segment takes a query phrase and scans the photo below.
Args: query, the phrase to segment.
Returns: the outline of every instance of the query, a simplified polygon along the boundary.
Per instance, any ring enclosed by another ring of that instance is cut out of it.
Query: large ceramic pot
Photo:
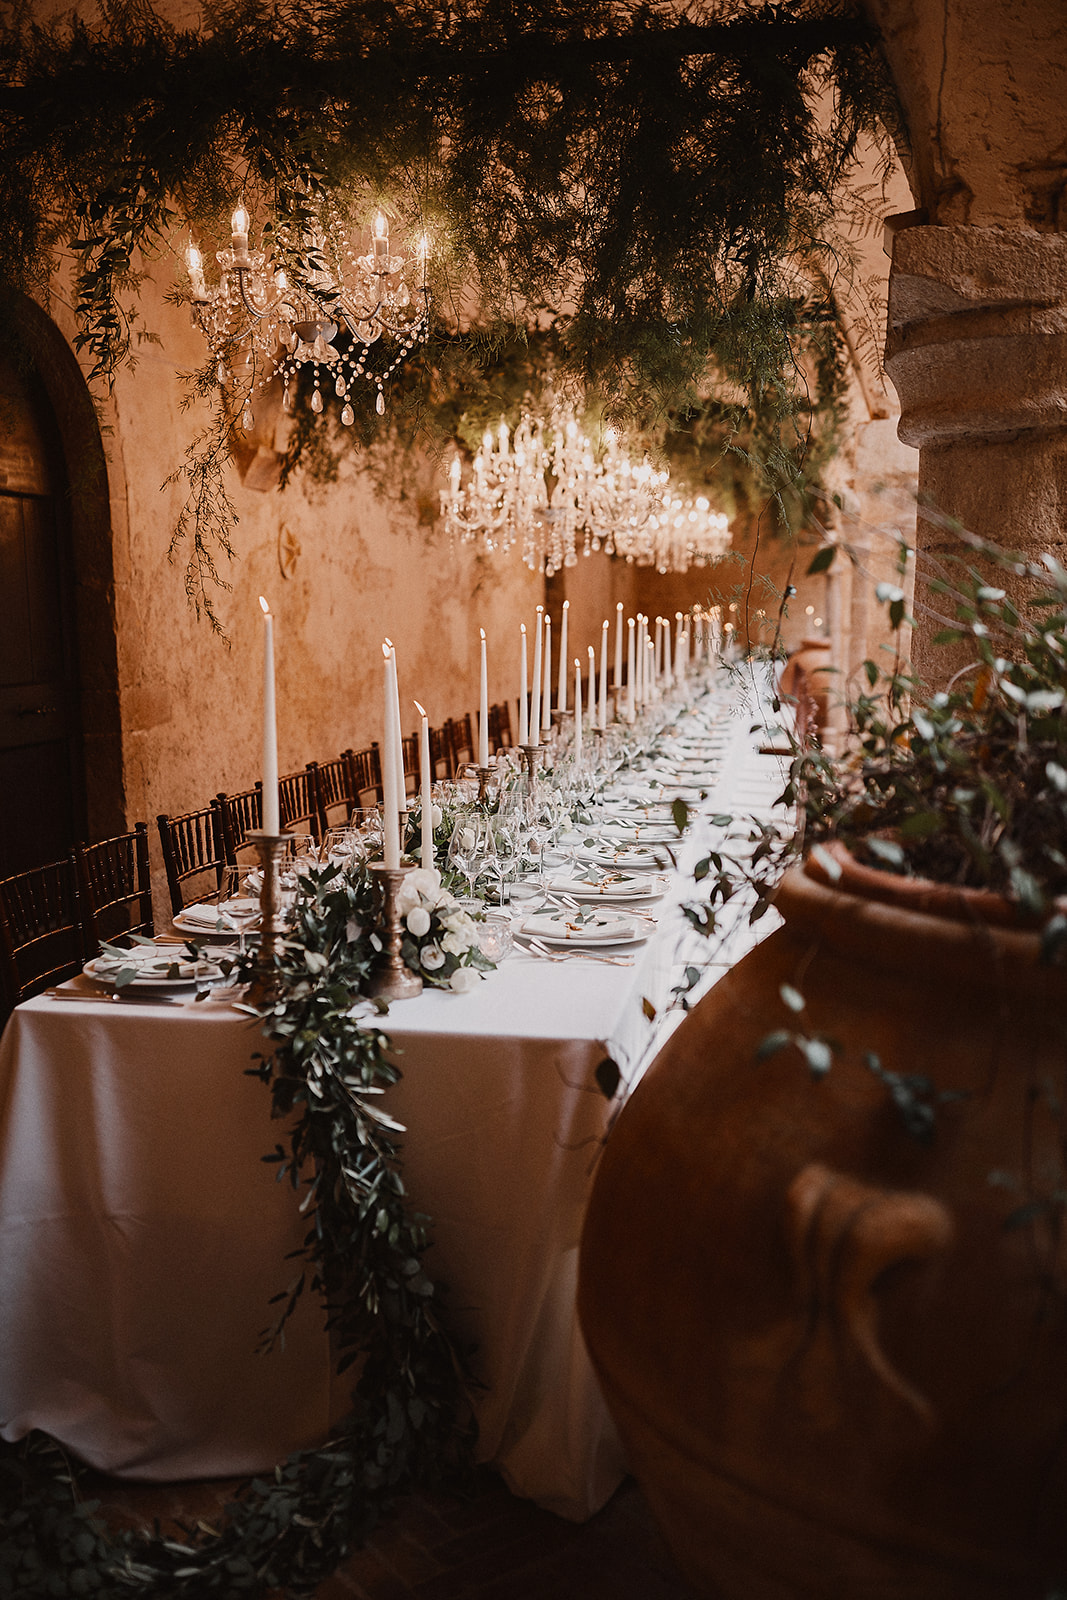
[[[1067,1190],[1063,1106],[1067,1104],[1067,972],[1040,964],[1038,935],[976,920],[964,897],[931,912],[883,902],[794,868],[778,893],[785,924],[720,981],[674,1035],[620,1115],[602,1157],[583,1237],[579,1299],[586,1340],[636,1473],[685,1573],[701,1592],[728,1600],[1043,1600],[1049,1579],[1067,1574],[1067,1283],[1061,1202]],[[926,1144],[904,1125],[908,1085],[875,1075],[868,1052],[883,1072],[928,1079],[936,1129]],[[831,1070],[817,1077],[794,1043],[760,1060],[759,1045],[777,1029],[837,1041]],[[807,998],[799,1015],[783,1001],[783,984]]]

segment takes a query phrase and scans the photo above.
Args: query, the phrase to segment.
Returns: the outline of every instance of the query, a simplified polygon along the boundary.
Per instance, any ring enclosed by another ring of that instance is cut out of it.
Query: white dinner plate
[[[124,987],[165,991],[193,988],[197,983],[212,983],[224,976],[221,967],[214,961],[202,960],[194,962],[181,951],[153,945],[137,945],[119,955],[105,953],[89,961],[83,969],[84,976],[114,989],[119,973],[133,968],[137,974]]]
[[[538,939],[546,944],[559,947],[590,946],[610,946],[640,942],[648,937],[650,928],[616,913],[601,910],[588,913],[588,921],[583,924],[576,922],[578,914],[572,911],[541,912],[526,919],[522,926],[521,933]]]
[[[575,850],[576,859],[597,864],[613,870],[632,871],[652,871],[660,869],[664,864],[659,855],[648,849],[626,845],[622,840],[615,844],[605,842]]]
[[[199,904],[187,906],[172,918],[173,926],[181,932],[200,935],[208,934],[222,936],[230,941],[242,931],[255,931],[260,908],[258,899],[239,897],[234,901],[226,901],[219,905]],[[250,912],[254,911],[254,915],[234,916],[228,919],[225,914],[230,906]]]
[[[680,836],[678,830],[674,825],[656,821],[628,822],[621,819],[605,823],[603,830],[603,837],[609,840],[618,840],[630,843],[659,844],[668,844],[677,842]]]
[[[549,891],[556,894],[565,894],[580,901],[591,902],[623,902],[639,899],[646,903],[661,900],[665,891],[658,879],[645,875],[619,874],[617,878],[609,873],[608,881],[599,884],[572,878],[552,879],[548,884]]]

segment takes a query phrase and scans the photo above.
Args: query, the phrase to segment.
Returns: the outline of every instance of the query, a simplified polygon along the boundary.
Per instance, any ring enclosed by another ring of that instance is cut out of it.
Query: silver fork
[[[632,966],[634,957],[629,955],[610,956],[579,949],[555,950],[543,944],[539,939],[527,935],[527,943],[521,947],[544,959],[559,962],[564,962],[575,959],[582,959],[615,966]]]

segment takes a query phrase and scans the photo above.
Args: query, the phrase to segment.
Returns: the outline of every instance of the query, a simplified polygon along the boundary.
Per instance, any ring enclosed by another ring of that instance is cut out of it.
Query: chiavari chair
[[[362,805],[380,803],[383,798],[379,747],[376,743],[364,749],[352,753],[353,785],[357,806]]]
[[[82,912],[74,856],[8,877],[0,882],[0,983],[6,1015],[19,1003],[51,985],[81,973],[87,955]]]
[[[451,745],[446,724],[439,729],[429,728],[430,761],[435,779],[451,779],[454,775],[452,764]]]
[[[230,866],[238,864],[239,852],[248,849],[248,835],[262,830],[262,785],[257,783],[254,787],[231,795],[221,793],[216,796],[215,805],[219,815],[223,861]]]
[[[132,831],[88,845],[77,844],[74,854],[88,950],[95,951],[101,941],[113,942],[127,939],[132,933],[152,937],[154,932],[147,825],[139,822]]]
[[[178,914],[184,906],[195,902],[206,890],[217,895],[221,886],[224,857],[221,823],[217,804],[171,817],[160,815],[157,819],[173,915]]]
[[[349,748],[334,760],[323,762],[309,762],[307,770],[314,780],[320,839],[332,826],[339,826],[348,821],[352,810],[359,802],[353,763],[353,753]],[[341,814],[331,817],[330,812],[338,810]]]
[[[318,840],[320,836],[318,799],[313,776],[306,769],[282,776],[278,779],[279,805],[279,815],[282,830],[303,833],[310,833]]]
[[[475,751],[470,715],[468,712],[462,719],[447,719],[445,726],[450,744],[452,775],[456,775],[464,766],[474,761]]]
[[[509,703],[503,702],[489,707],[488,716],[488,724],[489,744],[491,753],[496,753],[512,745],[510,714]]]

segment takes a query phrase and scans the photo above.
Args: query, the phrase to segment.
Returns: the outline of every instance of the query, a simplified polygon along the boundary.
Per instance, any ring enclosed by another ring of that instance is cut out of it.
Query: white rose
[[[461,967],[452,974],[450,981],[450,987],[455,992],[461,994],[470,992],[480,983],[480,977],[476,970],[466,967]]]
[[[408,912],[406,919],[406,924],[409,931],[415,938],[420,938],[426,935],[429,931],[431,923],[429,912],[421,905],[417,905]]]
[[[461,850],[469,851],[474,848],[476,841],[476,836],[473,830],[468,828],[461,828],[459,842]]]
[[[415,907],[421,904],[424,898],[432,904],[440,886],[440,874],[436,869],[419,867],[406,873],[397,894],[397,908],[399,916],[404,917]]]
[[[441,968],[445,962],[445,956],[437,945],[431,944],[422,949],[419,957],[420,963],[426,971],[435,971]]]
[[[443,818],[442,808],[436,804],[431,804],[430,816],[432,828],[436,830],[442,824]]]
[[[469,950],[473,943],[473,938],[461,930],[449,930],[441,940],[441,949],[447,953],[461,956]]]

